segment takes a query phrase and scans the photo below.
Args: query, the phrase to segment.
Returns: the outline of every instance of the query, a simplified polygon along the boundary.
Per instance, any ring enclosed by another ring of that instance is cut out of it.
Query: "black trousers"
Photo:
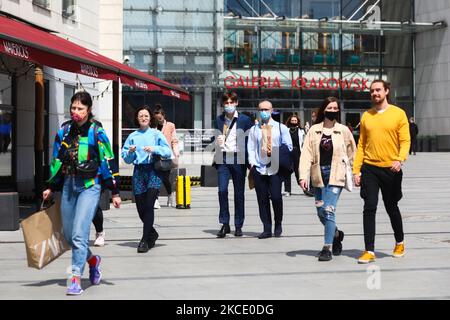
[[[171,171],[169,170],[167,171],[161,171],[161,175],[160,175],[162,182],[164,185],[168,194],[171,194],[173,190],[172,189],[172,185],[170,181],[170,175]]]
[[[378,202],[378,197],[380,188],[385,208],[390,218],[391,225],[393,229],[396,242],[402,242],[404,238],[402,219],[398,206],[398,202],[402,197],[401,183],[403,174],[401,170],[396,173],[392,172],[389,168],[384,168],[363,164],[361,171],[361,189],[360,193],[361,197],[364,201],[363,222],[365,246],[365,250],[370,251],[374,251],[375,235],[376,231],[375,224],[375,218]]]
[[[153,232],[154,216],[154,204],[156,199],[158,195],[159,190],[154,188],[149,188],[145,193],[141,194],[135,195],[136,206],[140,218],[143,223],[143,234],[142,239],[150,239]]]
[[[278,174],[270,176],[266,175],[261,175],[254,167],[249,174],[253,174],[253,175],[259,210],[259,214],[264,228],[264,232],[268,232],[271,233],[272,226],[272,222],[270,204],[271,200],[274,212],[275,227],[281,226],[283,215],[283,202],[281,192],[281,188],[282,178]]]
[[[298,185],[299,177],[299,169],[300,153],[300,149],[297,148],[293,148],[292,154],[293,152],[294,168],[294,172],[296,179]],[[291,175],[293,174],[291,174],[285,179],[284,184],[285,182],[285,192],[291,192]]]
[[[97,209],[96,213],[93,219],[93,223],[97,233],[99,233],[103,231],[103,212],[99,205],[97,208]]]
[[[415,154],[417,150],[417,138],[411,138],[410,147],[409,154],[413,153]]]

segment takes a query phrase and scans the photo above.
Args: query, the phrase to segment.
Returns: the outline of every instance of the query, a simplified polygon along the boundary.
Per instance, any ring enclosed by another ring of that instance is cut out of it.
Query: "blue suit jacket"
[[[251,128],[254,124],[249,116],[246,115],[239,112],[238,111],[238,116],[237,120],[235,124],[236,128],[239,129],[243,130],[245,132]],[[221,132],[223,128],[223,126],[225,122],[225,113],[222,113],[218,118],[217,116],[215,129],[219,130]],[[245,140],[245,160],[247,166],[248,164],[248,156],[247,145],[248,137],[246,137]]]

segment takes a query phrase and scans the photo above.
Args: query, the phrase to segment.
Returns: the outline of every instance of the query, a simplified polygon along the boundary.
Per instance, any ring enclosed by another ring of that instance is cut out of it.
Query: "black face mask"
[[[289,126],[291,128],[295,128],[299,125],[298,124],[294,123],[289,123],[288,127]]]
[[[337,120],[338,118],[338,116],[339,112],[333,112],[325,111],[324,116],[328,119],[332,121]]]

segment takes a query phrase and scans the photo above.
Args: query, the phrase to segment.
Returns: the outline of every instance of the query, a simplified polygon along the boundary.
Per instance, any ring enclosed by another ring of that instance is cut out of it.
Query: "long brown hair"
[[[300,119],[300,117],[298,115],[294,114],[292,114],[292,115],[288,117],[285,123],[285,125],[289,127],[290,122],[292,118],[297,118],[298,122],[298,125],[296,125],[300,128],[301,128]]]
[[[339,108],[338,115],[337,119],[336,120],[339,124],[340,122],[340,103],[338,98],[334,97],[328,97],[324,99],[324,100],[321,107],[319,109],[317,114],[317,118],[314,124],[317,124],[323,122],[325,117],[325,110],[328,105],[333,102],[336,102]]]

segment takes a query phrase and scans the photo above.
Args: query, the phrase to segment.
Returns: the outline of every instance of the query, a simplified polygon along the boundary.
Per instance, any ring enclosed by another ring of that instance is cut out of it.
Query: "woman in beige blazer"
[[[340,255],[342,248],[342,241],[344,237],[344,233],[336,227],[335,213],[338,200],[341,192],[345,184],[346,174],[346,165],[344,159],[347,155],[351,167],[356,151],[356,146],[353,136],[347,127],[339,123],[340,117],[339,100],[334,97],[327,97],[318,112],[316,123],[311,127],[306,136],[301,153],[300,164],[300,185],[303,190],[307,190],[309,181],[311,176],[312,185],[315,189],[315,203],[318,215],[321,222],[324,226],[325,239],[323,248],[318,255],[319,261],[328,261],[332,259],[332,255]],[[329,250],[332,246],[332,252]]]
[[[172,155],[171,157],[174,163],[178,164],[179,152],[178,144],[178,140],[176,132],[175,124],[166,120],[165,117],[165,112],[160,104],[156,104],[154,114],[157,124],[156,128],[162,132],[171,148]],[[173,194],[172,185],[170,181],[170,171],[162,171],[162,181],[167,191],[168,197],[167,202],[167,206],[171,207],[169,206],[176,207],[175,198]],[[161,208],[158,199],[155,202],[154,208],[157,209]]]

